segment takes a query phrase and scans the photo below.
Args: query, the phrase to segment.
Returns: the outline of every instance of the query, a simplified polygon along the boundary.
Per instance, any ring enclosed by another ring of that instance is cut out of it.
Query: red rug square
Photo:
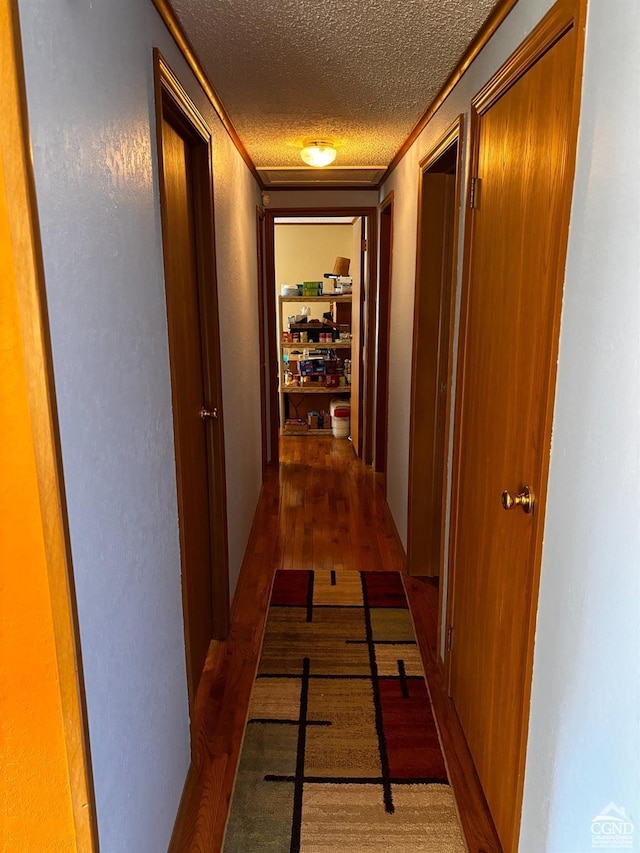
[[[408,698],[403,698],[400,679],[381,679],[379,685],[383,725],[389,764],[389,773],[392,778],[405,779],[426,778],[447,781],[447,774],[425,682],[411,679],[407,681]]]
[[[282,570],[276,572],[274,582],[271,600],[271,606],[306,606],[307,604],[310,583],[313,572],[309,570]]]
[[[401,577],[399,572],[364,572],[365,580],[368,596],[369,607],[407,608],[407,602]]]

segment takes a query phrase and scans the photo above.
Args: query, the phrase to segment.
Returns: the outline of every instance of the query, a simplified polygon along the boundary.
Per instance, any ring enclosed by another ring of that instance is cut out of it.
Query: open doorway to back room
[[[350,441],[356,455],[361,456],[363,449],[363,424],[366,418],[365,370],[368,347],[367,325],[363,309],[366,291],[373,276],[367,240],[373,209],[338,210],[267,211],[267,292],[271,301],[269,338],[276,368],[269,384],[272,409],[272,427],[279,435],[330,436]]]

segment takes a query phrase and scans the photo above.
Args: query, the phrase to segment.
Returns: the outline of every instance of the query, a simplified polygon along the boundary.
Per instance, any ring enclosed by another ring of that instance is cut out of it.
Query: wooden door
[[[453,646],[450,655],[450,690],[504,850],[517,850],[524,765],[547,470],[548,464],[562,283],[573,172],[577,117],[575,97],[577,28],[566,22],[568,3],[559,3],[520,53],[476,99],[473,160],[480,183],[468,233],[467,275],[463,306],[458,388],[453,535]],[[537,499],[532,515],[517,507],[505,512],[501,504],[502,491],[518,494],[528,485]]]
[[[195,697],[211,639],[225,637],[228,631],[229,603],[225,473],[219,330],[213,223],[211,131],[158,51],[154,51],[161,211],[175,444],[187,677],[192,723]]]
[[[192,159],[189,145],[167,120],[163,118],[162,133],[164,172],[164,209],[168,242],[165,261],[165,278],[168,315],[178,479],[180,483],[179,523],[181,532],[184,594],[186,598],[184,610],[189,681],[193,694],[197,688],[210,642],[214,635],[213,624],[208,469],[206,434],[207,425],[200,415],[204,400],[204,385],[199,297],[195,241],[192,186]]]

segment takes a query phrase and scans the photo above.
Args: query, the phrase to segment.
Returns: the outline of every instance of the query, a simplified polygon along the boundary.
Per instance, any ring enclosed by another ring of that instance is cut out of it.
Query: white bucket
[[[333,437],[339,439],[348,439],[350,431],[350,406],[349,402],[335,397],[330,404],[331,424]]]

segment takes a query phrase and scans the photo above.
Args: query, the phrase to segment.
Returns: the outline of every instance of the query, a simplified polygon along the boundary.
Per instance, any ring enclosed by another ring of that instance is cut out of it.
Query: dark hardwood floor
[[[281,438],[281,465],[267,471],[235,596],[230,634],[226,641],[212,643],[196,701],[194,720],[195,742],[193,760],[169,850],[215,853],[221,849],[253,680],[257,665],[273,574],[277,568],[340,568],[358,570],[404,570],[405,556],[376,475],[355,458],[349,441],[307,436]],[[435,662],[438,593],[432,580],[404,577],[447,764],[469,850],[473,853],[499,853],[500,847],[455,712],[443,686],[441,673]]]

